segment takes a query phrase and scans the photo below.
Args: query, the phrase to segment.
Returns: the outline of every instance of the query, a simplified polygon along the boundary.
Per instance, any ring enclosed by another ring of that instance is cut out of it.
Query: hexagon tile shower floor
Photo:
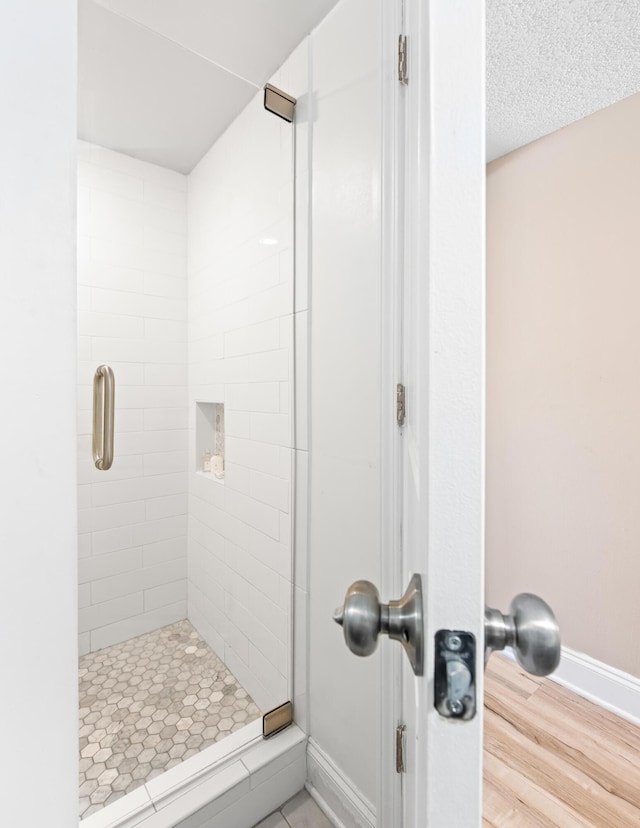
[[[247,693],[194,629],[188,621],[182,621],[80,658],[80,817],[86,817],[260,716],[260,711]]]

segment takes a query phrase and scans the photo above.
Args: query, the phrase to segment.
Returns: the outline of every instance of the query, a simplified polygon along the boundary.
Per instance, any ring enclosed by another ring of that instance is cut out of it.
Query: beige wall
[[[640,95],[636,95],[489,164],[487,174],[487,306],[488,313],[487,464],[487,602],[505,610],[512,596],[523,589],[540,593],[557,611],[565,645],[640,676],[640,304]]]

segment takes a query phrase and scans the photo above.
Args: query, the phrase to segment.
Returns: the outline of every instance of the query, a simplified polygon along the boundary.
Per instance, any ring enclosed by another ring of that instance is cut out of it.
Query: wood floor
[[[488,664],[486,674],[485,708],[484,828],[510,828],[532,826],[571,828],[594,826],[601,828],[640,828],[640,729],[608,712],[567,691],[552,681],[529,676],[504,656],[494,654]]]

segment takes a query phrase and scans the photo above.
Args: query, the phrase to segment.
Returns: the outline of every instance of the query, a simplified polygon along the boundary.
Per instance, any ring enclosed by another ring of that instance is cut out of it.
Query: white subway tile
[[[94,651],[154,630],[160,627],[185,619],[187,614],[187,609],[185,600],[177,603],[139,614],[91,631],[91,647]]]
[[[271,569],[263,564],[239,546],[227,541],[225,545],[225,564],[249,582],[260,588],[263,593],[275,603],[279,600],[279,575]]]
[[[270,351],[263,353],[250,355],[249,360],[249,372],[248,381],[253,382],[276,381],[289,380],[290,349],[278,349],[280,350]]]
[[[114,372],[117,387],[128,385],[141,385],[144,381],[144,366],[139,363],[122,363],[110,361],[109,364]],[[93,377],[97,366],[94,361],[78,361],[78,380],[79,384],[91,385],[93,381]]]
[[[101,166],[97,164],[80,159],[78,163],[78,174],[79,182],[84,186],[121,196],[136,199],[142,199],[143,193],[143,183],[142,179],[107,168]]]
[[[251,412],[235,411],[226,406],[225,411],[225,432],[227,436],[239,437],[241,438],[250,439],[251,435]]]
[[[177,278],[186,279],[187,267],[187,261],[186,256],[160,251],[146,249],[141,252],[141,261],[145,272],[160,274]]]
[[[78,568],[79,574],[79,583],[83,584],[110,577],[138,569],[142,566],[142,550],[140,546],[92,556],[80,560]]]
[[[145,180],[144,185],[144,202],[176,211],[182,211],[183,216],[187,216],[187,195],[185,190],[179,190],[165,186],[155,181]]]
[[[251,497],[283,512],[289,512],[289,482],[290,481],[253,470],[250,473],[250,488],[249,493]]]
[[[86,484],[82,484],[77,486],[77,501],[78,509],[88,508],[92,506],[91,495],[91,489],[90,485]]]
[[[290,424],[290,417],[286,414],[276,414],[252,413],[251,418],[251,438],[256,441],[260,442],[271,443],[282,446],[289,446],[291,441]]]
[[[142,338],[145,332],[143,320],[132,316],[120,316],[108,313],[82,312],[78,318],[78,328],[80,335],[95,337],[126,338]]]
[[[254,529],[251,531],[248,549],[254,559],[278,573],[281,576],[291,579],[291,573],[292,565],[290,548],[286,545]]]
[[[133,502],[85,509],[79,510],[78,517],[79,532],[93,532],[141,522],[144,518],[144,502]]]
[[[144,298],[137,284],[135,291],[130,287],[121,287],[112,281],[106,281],[108,273],[113,272],[124,274],[125,269],[114,267],[107,268],[101,265],[104,269],[105,275],[105,285],[93,286],[92,291],[92,310],[96,312],[123,315],[129,315],[138,318],[144,316]],[[131,271],[136,274],[140,271]]]
[[[292,288],[290,283],[282,283],[262,292],[252,295],[249,299],[248,324],[253,324],[281,317],[293,313],[293,303]]]
[[[78,534],[78,557],[83,558],[88,556],[92,554],[92,533],[87,533],[85,534]]]
[[[79,278],[78,282],[77,299],[78,314],[80,314],[85,311],[89,311],[91,308],[91,288],[81,283]]]
[[[275,413],[279,412],[280,402],[280,391],[278,382],[257,382],[253,383],[228,385],[227,396],[227,404],[233,409],[244,411]]]
[[[180,580],[176,581],[148,589],[144,590],[144,607],[145,611],[153,610],[164,606],[186,601],[187,597],[187,581],[185,577]]]
[[[226,507],[230,515],[235,517],[278,541],[280,534],[280,516],[277,510],[253,498],[232,490],[226,490]]]
[[[181,321],[161,319],[144,319],[144,337],[149,340],[158,340],[176,342],[187,342],[187,328],[186,321]]]
[[[142,293],[144,285],[144,275],[143,271],[91,260],[81,269],[81,283],[95,289],[108,289],[114,291],[134,293]],[[91,303],[95,310],[99,310],[98,303]]]
[[[186,579],[186,559],[177,559],[160,565],[142,568],[123,574],[91,581],[91,595],[93,604],[114,600],[119,597],[136,593],[164,584]],[[146,610],[153,607],[145,607]]]
[[[180,389],[179,393],[180,395],[179,400],[186,405],[187,399],[187,393],[186,389],[188,377],[187,367],[186,364],[148,364],[144,366],[144,385],[166,385],[173,386]]]
[[[143,293],[166,298],[185,299],[187,292],[187,283],[184,278],[165,275],[161,273],[153,273],[145,272],[144,276]]]
[[[184,175],[151,163],[144,162],[125,154],[93,144],[91,148],[91,161],[95,164],[120,173],[131,175],[141,178],[145,183],[150,183],[167,187],[183,192],[187,190],[187,181]]]
[[[152,521],[142,522],[134,527],[134,543],[144,545],[151,544],[157,541],[168,540],[174,538],[179,538],[186,534],[186,516],[176,516]]]
[[[139,478],[116,481],[109,481],[102,483],[93,483],[91,487],[92,506],[105,506],[115,504],[120,504],[143,500],[145,496],[143,485],[143,481]]]
[[[93,532],[91,536],[92,542],[92,551],[94,555],[100,555],[133,547],[133,527],[130,525],[101,531]]]
[[[270,473],[280,477],[289,477],[289,461],[290,453],[288,449],[277,446],[239,438],[229,437],[226,442],[226,452],[229,462],[234,462],[265,473]]]
[[[187,428],[164,431],[160,430],[156,431],[146,431],[142,433],[142,450],[144,454],[155,452],[178,451],[182,451],[186,452],[188,445],[188,432]]]
[[[225,486],[236,491],[238,491],[246,495],[250,495],[250,470],[245,467],[232,463],[227,463],[225,469],[225,479],[224,477]]]
[[[186,237],[187,227],[187,217],[185,211],[179,208],[175,209],[152,202],[151,200],[145,199],[142,215],[142,219],[145,227],[153,228],[162,232],[179,234]]]
[[[273,320],[227,332],[224,339],[225,356],[234,356],[279,349],[280,345],[280,329],[278,319]]]
[[[174,452],[157,452],[144,455],[144,472],[145,476],[158,475],[165,475],[183,472],[187,464],[187,457],[185,451],[176,451]],[[186,489],[186,477],[185,479],[185,491]]]
[[[155,520],[161,518],[187,514],[187,495],[185,493],[174,495],[154,498],[146,500],[146,516],[147,520]]]
[[[186,256],[186,237],[183,233],[171,232],[151,226],[145,224],[144,229],[144,247],[155,252],[167,253],[180,256]]]
[[[145,612],[136,605],[134,619],[85,615],[82,622],[89,626],[81,638],[85,648],[103,646],[145,630],[151,622],[185,615],[187,446],[186,262],[184,244],[186,229],[186,177],[99,147],[84,144],[78,203],[79,225],[87,230],[78,247],[79,289],[78,442],[79,515],[80,603],[86,603],[88,590],[94,585],[94,601],[105,603],[126,594],[144,596],[146,610],[157,606],[163,613]],[[107,474],[96,470],[91,455],[92,382],[96,363],[110,363],[116,374],[115,462]],[[168,568],[161,581],[152,577]],[[170,578],[173,588],[164,588]]]
[[[81,609],[86,607],[91,604],[91,587],[89,583],[81,583],[78,587],[78,608]]]
[[[144,545],[143,550],[143,565],[146,567],[158,565],[162,563],[180,558],[186,558],[187,552],[187,540],[185,535],[166,540]]]
[[[78,467],[78,483],[90,483],[121,480],[142,476],[142,455],[131,455],[120,451],[120,439],[124,434],[128,436],[131,432],[120,432],[117,428],[118,421],[122,419],[123,412],[116,412],[116,430],[114,438],[114,463],[108,473],[97,469],[94,464],[91,451],[90,435],[82,435],[83,442],[79,447],[80,453]]]
[[[163,431],[175,429],[183,430],[188,427],[188,413],[186,407],[178,408],[146,409],[144,412],[144,427],[145,431]]]

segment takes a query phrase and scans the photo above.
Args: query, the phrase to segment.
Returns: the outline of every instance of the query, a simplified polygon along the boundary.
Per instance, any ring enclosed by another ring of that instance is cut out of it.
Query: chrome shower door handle
[[[342,626],[347,647],[355,654],[361,656],[371,655],[376,650],[378,634],[382,633],[401,643],[409,659],[415,675],[421,676],[423,672],[424,651],[423,638],[423,607],[420,575],[414,574],[402,599],[384,604],[380,603],[378,590],[371,582],[363,580],[354,582],[347,591],[343,606],[337,609],[333,617],[335,622]]]
[[[92,447],[93,460],[97,469],[105,471],[111,467],[113,461],[114,441],[114,420],[115,380],[112,368],[106,365],[101,365],[96,370],[93,381],[93,424]]]
[[[485,611],[485,664],[493,650],[502,650],[506,647],[512,648],[520,665],[528,672],[537,676],[546,676],[553,672],[559,664],[561,655],[561,637],[558,623],[552,610],[539,596],[529,593],[521,593],[512,600],[508,615],[504,615],[498,610],[487,607]]]

